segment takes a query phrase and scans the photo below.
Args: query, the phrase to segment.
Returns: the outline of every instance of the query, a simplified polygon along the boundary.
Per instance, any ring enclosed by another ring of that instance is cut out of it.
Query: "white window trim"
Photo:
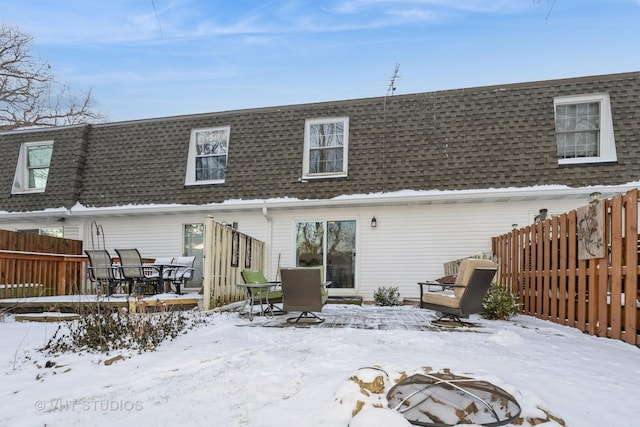
[[[30,233],[40,235],[49,236],[52,234],[60,234],[60,236],[53,236],[56,237],[64,237],[64,227],[41,227],[37,228],[19,229],[14,230],[17,232]],[[59,233],[47,233],[47,230],[52,230],[59,231]]]
[[[346,177],[348,173],[348,151],[349,129],[349,117],[331,117],[329,118],[324,118],[308,119],[305,121],[304,142],[303,167],[302,179],[317,179],[330,177],[331,178]],[[342,122],[344,131],[343,140],[343,170],[339,172],[325,173],[309,173],[310,159],[310,131],[311,125],[318,124],[335,123],[338,122]]]
[[[558,97],[554,98],[554,120],[558,105],[567,105],[591,102],[600,102],[600,132],[599,149],[600,155],[596,157],[584,157],[578,158],[558,159],[558,164],[576,164],[593,163],[616,162],[617,158],[609,93],[598,93],[594,94],[590,94]]]
[[[230,126],[220,126],[218,127],[213,127],[192,129],[190,137],[188,156],[188,161],[186,170],[185,185],[190,186],[200,185],[221,184],[225,182],[226,176],[225,172],[225,179],[207,180],[196,181],[196,134],[199,132],[208,131],[223,130],[227,130],[227,163],[228,161],[228,153],[230,138]]]
[[[46,192],[46,184],[44,188],[29,188],[29,175],[27,167],[27,163],[28,157],[27,152],[29,147],[35,146],[48,145],[53,146],[54,142],[52,139],[47,141],[42,141],[26,142],[21,144],[12,187],[12,194],[37,193]],[[50,172],[51,161],[49,164],[49,170]],[[47,184],[48,182],[48,176],[47,178]]]

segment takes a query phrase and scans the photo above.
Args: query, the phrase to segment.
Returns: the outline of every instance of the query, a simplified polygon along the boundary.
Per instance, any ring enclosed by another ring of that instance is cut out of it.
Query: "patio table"
[[[171,282],[171,269],[185,268],[190,267],[186,264],[166,263],[146,263],[142,266],[151,268],[157,271],[159,276],[162,281],[163,285],[163,292],[165,291],[166,287],[165,288],[166,282]],[[179,283],[176,288],[176,293],[180,294],[180,287]],[[165,270],[169,273],[169,277],[167,278],[164,277]]]

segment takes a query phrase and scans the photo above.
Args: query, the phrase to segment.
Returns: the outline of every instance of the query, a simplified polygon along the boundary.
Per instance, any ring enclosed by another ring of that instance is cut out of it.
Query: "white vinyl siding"
[[[552,213],[566,212],[584,204],[583,199],[546,200],[543,205],[539,200],[495,203],[473,203],[361,207],[270,209],[263,211],[214,213],[215,221],[230,223],[237,222],[240,231],[265,242],[265,260],[264,273],[269,280],[277,280],[279,267],[295,267],[296,241],[296,223],[302,221],[356,220],[356,280],[354,289],[330,289],[330,294],[338,296],[358,295],[368,302],[373,301],[373,294],[380,286],[398,286],[401,299],[418,297],[419,289],[416,282],[435,279],[444,275],[443,264],[449,261],[491,251],[491,238],[511,231],[513,223],[522,227],[532,223],[540,208],[545,207]],[[114,248],[138,248],[144,258],[181,255],[183,239],[183,225],[202,222],[209,213],[171,215],[127,217],[96,219],[103,227],[107,250],[114,255]],[[85,248],[92,248],[88,222],[82,237]],[[72,219],[65,222],[65,235],[73,223]],[[377,227],[370,226],[373,215],[377,220]]]

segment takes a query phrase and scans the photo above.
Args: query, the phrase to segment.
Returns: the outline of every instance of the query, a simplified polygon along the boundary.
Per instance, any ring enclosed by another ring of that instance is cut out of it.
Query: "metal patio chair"
[[[283,313],[282,309],[273,304],[282,303],[282,289],[278,286],[282,283],[279,281],[268,281],[261,270],[257,270],[243,269],[241,275],[245,284],[266,284],[273,285],[266,287],[262,286],[258,287],[246,287],[247,297],[245,305],[249,304],[251,311],[254,304],[260,304],[261,312]],[[268,305],[265,310],[262,303],[268,301]],[[245,308],[243,307],[241,311]]]
[[[97,290],[101,290],[105,289],[108,296],[112,295],[116,289],[122,285],[123,281],[119,273],[119,267],[113,264],[112,259],[107,250],[84,250],[89,260],[89,264],[87,268],[88,277],[91,283],[93,283]]]
[[[181,293],[181,287],[185,286],[187,282],[193,279],[195,270],[194,265],[196,256],[181,256],[173,259],[173,264],[177,265],[170,271],[170,278],[171,282],[175,287],[177,295]]]
[[[141,255],[137,249],[115,249],[120,261],[120,271],[124,280],[128,283],[130,295],[133,291],[135,285],[136,291],[141,294],[145,292],[149,288],[153,289],[152,293],[159,293],[159,289],[163,281],[159,274],[158,270],[152,266],[143,264]]]

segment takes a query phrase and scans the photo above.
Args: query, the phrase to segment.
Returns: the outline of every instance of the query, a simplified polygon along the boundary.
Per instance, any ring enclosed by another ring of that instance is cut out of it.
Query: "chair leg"
[[[296,324],[302,319],[306,319],[304,320],[306,321],[302,323],[318,324],[324,322],[325,319],[318,316],[315,313],[306,311],[305,312],[301,312],[301,313],[297,318],[295,317],[288,318],[285,320],[289,323],[296,323]],[[311,321],[307,322],[310,318]]]
[[[433,321],[433,323],[438,323],[446,319],[448,319],[453,322],[458,324],[460,326],[466,327],[475,325],[471,322],[465,322],[459,315],[446,313],[439,313],[440,316],[439,316],[437,320]],[[462,316],[464,319],[468,318],[468,316]]]
[[[459,316],[458,316],[454,314],[444,313],[440,313],[440,317],[435,321],[438,322],[444,319],[449,319],[453,321],[458,323],[463,324],[463,323]]]

